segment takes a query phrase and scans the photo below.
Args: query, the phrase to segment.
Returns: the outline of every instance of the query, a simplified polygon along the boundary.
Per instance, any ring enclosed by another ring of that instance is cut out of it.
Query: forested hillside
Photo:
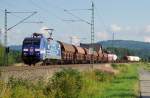
[[[146,42],[135,41],[127,40],[110,40],[106,41],[101,41],[97,43],[99,43],[104,47],[113,47],[111,46],[121,48],[135,49],[137,50],[140,49],[147,49],[148,50],[149,49],[150,51],[150,43]]]
[[[103,46],[103,48],[104,48],[108,50],[113,52],[114,53],[115,53],[120,57],[124,55],[132,55],[139,56],[145,60],[149,60],[150,62],[150,43],[135,41],[121,40],[117,40],[111,41],[113,40],[107,40],[109,41],[105,41],[97,42]]]

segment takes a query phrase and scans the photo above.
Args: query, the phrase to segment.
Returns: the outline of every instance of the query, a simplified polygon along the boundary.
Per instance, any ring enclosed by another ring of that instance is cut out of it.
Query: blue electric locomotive
[[[29,64],[29,65],[34,64],[40,61],[47,62],[51,63],[51,61],[60,60],[61,58],[61,49],[60,44],[56,41],[50,38],[48,39],[46,38],[41,34],[34,33],[32,37],[25,38],[23,42],[22,51],[22,58],[24,62],[24,63]]]

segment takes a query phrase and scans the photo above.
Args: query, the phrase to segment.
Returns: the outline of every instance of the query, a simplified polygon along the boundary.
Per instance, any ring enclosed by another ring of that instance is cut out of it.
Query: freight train
[[[101,46],[98,48],[89,48],[91,47],[87,48],[81,45],[80,47],[75,45],[69,44],[59,41],[54,40],[51,38],[46,38],[41,34],[35,33],[31,36],[33,37],[28,37],[23,40],[22,51],[22,60],[23,60],[25,64],[32,65],[30,64],[35,64],[42,61],[44,65],[45,64],[78,64],[93,63],[110,62],[115,62],[117,59],[117,55],[110,53],[106,51],[103,51],[102,46]],[[92,51],[90,50],[93,49]]]

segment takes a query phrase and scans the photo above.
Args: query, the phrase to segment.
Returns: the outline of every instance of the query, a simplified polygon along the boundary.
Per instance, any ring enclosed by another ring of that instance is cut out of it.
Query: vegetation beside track
[[[148,71],[150,71],[150,63],[146,62],[144,63],[142,63],[144,69]]]
[[[10,50],[8,54],[8,65],[11,65],[16,63],[21,62],[21,52],[20,51]],[[4,59],[4,51],[5,53],[4,48],[1,44],[0,46],[0,66],[3,66],[4,61],[3,63]]]
[[[119,74],[114,74],[101,72],[98,70],[90,70],[82,72],[72,69],[64,69],[61,71],[54,74],[52,78],[50,78],[48,83],[45,83],[41,78],[38,82],[34,83],[30,81],[26,80],[18,79],[11,78],[7,84],[5,91],[2,95],[3,97],[1,98],[136,98],[138,95],[138,70],[139,64],[111,64],[114,68],[119,70]],[[4,88],[3,84],[4,84],[2,80],[0,83],[0,89]],[[1,91],[0,94],[1,96]]]

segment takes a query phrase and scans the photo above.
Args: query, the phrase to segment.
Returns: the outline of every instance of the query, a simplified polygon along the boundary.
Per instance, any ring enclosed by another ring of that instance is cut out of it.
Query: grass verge
[[[136,98],[138,95],[138,64],[115,64],[111,65],[116,69],[119,70],[120,73],[116,75],[108,73],[105,73],[98,70],[89,70],[82,72],[72,69],[63,69],[62,71],[58,72],[51,78],[47,84],[46,84],[41,80],[39,80],[39,82],[35,84],[30,81],[26,80],[18,79],[10,79],[9,83],[7,84],[7,88],[2,98]]]

